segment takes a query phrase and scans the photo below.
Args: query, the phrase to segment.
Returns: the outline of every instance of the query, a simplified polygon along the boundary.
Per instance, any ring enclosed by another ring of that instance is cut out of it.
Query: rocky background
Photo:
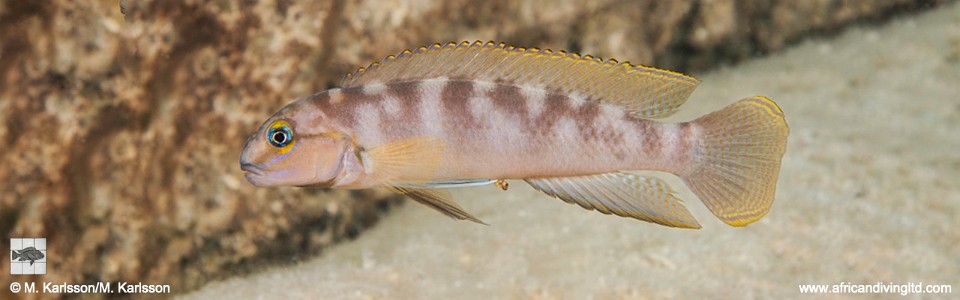
[[[436,41],[494,40],[522,46],[570,50],[688,72],[775,51],[810,33],[831,33],[852,22],[882,20],[892,15],[943,4],[940,0],[816,1],[731,1],[717,0],[647,1],[437,1],[322,1],[306,3],[291,1],[20,1],[0,1],[0,231],[4,250],[12,237],[47,237],[49,273],[42,277],[8,276],[9,261],[0,259],[0,283],[29,280],[76,283],[123,281],[171,284],[176,293],[195,289],[208,281],[260,265],[295,261],[371,226],[400,199],[384,191],[339,191],[292,188],[255,188],[246,183],[238,169],[239,147],[260,122],[288,101],[337,85],[342,75],[385,55]]]

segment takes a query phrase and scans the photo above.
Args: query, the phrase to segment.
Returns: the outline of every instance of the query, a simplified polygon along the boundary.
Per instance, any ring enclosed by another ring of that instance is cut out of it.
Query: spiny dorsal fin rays
[[[674,114],[700,82],[696,78],[670,71],[618,62],[612,59],[606,61],[593,56],[534,48],[519,48],[500,43],[478,41],[473,43],[467,42],[422,46],[414,50],[406,50],[395,56],[390,56],[346,76],[341,83],[343,88],[357,87],[370,83],[385,83],[424,80],[441,77],[496,82],[505,82],[522,86],[543,86],[549,90],[569,95],[575,94],[591,99],[623,106],[634,116],[640,118],[661,118]]]

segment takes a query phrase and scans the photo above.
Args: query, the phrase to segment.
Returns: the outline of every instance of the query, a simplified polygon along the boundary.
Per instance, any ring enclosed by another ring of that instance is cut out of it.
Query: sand
[[[588,211],[539,194],[517,180],[506,193],[490,186],[455,191],[454,196],[463,207],[492,226],[457,222],[411,201],[355,240],[331,248],[314,258],[215,283],[182,298],[189,299],[225,298],[420,299],[554,298],[583,299],[689,297],[706,298],[773,298],[824,297],[800,294],[798,284],[878,283],[952,284],[954,294],[923,297],[960,297],[960,130],[960,4],[954,3],[931,12],[901,18],[879,27],[851,28],[835,37],[810,39],[784,52],[696,75],[704,81],[673,121],[689,120],[751,95],[765,95],[779,102],[792,129],[772,213],[746,228],[732,228],[716,220],[676,178],[670,180],[703,226],[701,230],[674,229]],[[879,294],[885,298],[899,298],[900,294]]]

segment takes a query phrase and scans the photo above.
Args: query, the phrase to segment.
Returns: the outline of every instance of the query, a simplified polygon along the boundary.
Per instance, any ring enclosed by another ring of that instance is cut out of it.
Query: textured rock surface
[[[295,32],[277,36],[263,26],[288,27],[272,9],[216,2],[203,7],[166,0],[131,11],[131,21],[124,21],[116,3],[18,1],[6,3],[2,17],[2,81],[0,110],[3,126],[0,130],[0,229],[6,246],[8,237],[47,237],[49,250],[47,281],[75,283],[103,281],[136,281],[171,284],[175,291],[192,289],[236,266],[249,266],[251,262],[289,261],[356,233],[376,220],[381,209],[399,198],[382,191],[328,191],[292,188],[255,189],[242,178],[238,168],[239,149],[249,132],[283,103],[324,85],[297,70],[315,62],[319,41],[299,38]],[[0,281],[10,282],[7,260],[3,260]],[[254,10],[270,12],[260,17]]]
[[[831,31],[853,20],[877,18],[943,1],[656,1],[411,1],[386,5],[381,1],[343,1],[300,3],[292,1],[129,1],[122,15],[115,1],[7,1],[0,3],[0,223],[4,246],[10,237],[47,237],[50,252],[47,281],[75,283],[124,280],[172,284],[176,292],[193,289],[228,270],[257,263],[287,261],[319,249],[370,225],[396,198],[382,191],[349,192],[291,188],[255,189],[243,180],[237,167],[238,148],[261,120],[288,101],[335,85],[346,71],[402,49],[438,41],[482,39],[503,41],[519,45],[571,50],[674,69],[703,69],[720,60],[735,60],[780,49],[809,31]],[[0,260],[0,282],[10,282],[6,260]]]

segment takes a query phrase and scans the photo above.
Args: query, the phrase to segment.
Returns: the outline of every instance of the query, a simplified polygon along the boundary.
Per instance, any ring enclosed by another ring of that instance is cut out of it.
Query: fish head
[[[330,186],[341,171],[345,155],[350,152],[352,144],[349,136],[324,125],[322,113],[308,112],[298,109],[289,109],[285,108],[264,122],[256,132],[248,138],[241,152],[240,166],[247,181],[256,186]]]

